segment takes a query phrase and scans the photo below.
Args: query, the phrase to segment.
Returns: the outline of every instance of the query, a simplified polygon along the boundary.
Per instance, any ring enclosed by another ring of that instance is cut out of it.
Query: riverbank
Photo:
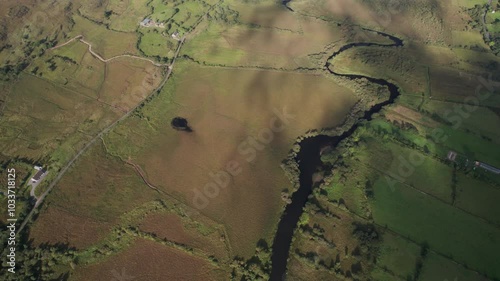
[[[385,106],[393,103],[400,94],[399,88],[395,85],[385,80],[361,75],[347,74],[336,73],[332,68],[330,61],[334,60],[337,55],[350,49],[356,47],[382,46],[383,47],[399,47],[404,45],[402,40],[391,35],[374,31],[380,35],[389,38],[395,43],[391,44],[367,43],[353,43],[345,45],[328,57],[324,67],[330,74],[354,80],[359,79],[366,79],[372,83],[387,87],[390,94],[388,99],[374,105],[361,116],[351,127],[341,134],[337,136],[330,136],[321,134],[305,139],[300,142],[300,150],[294,160],[298,164],[300,172],[299,181],[299,189],[291,196],[291,203],[287,205],[279,223],[272,248],[272,268],[270,280],[281,280],[286,274],[286,270],[290,246],[293,235],[308,199],[313,189],[313,174],[319,170],[322,170],[321,163],[320,152],[323,147],[330,147],[333,149],[343,140],[350,137],[358,127],[359,122],[366,120],[370,121],[374,113],[378,113]]]

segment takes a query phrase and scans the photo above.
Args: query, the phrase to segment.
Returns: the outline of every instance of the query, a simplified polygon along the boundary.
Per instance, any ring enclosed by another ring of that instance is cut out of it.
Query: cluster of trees
[[[26,243],[19,243],[16,252],[16,263],[15,274],[13,274],[4,270],[0,273],[0,279],[8,281],[9,280],[66,280],[70,277],[68,272],[61,272],[61,265],[66,266],[74,266],[76,257],[76,250],[65,244],[57,244],[53,245],[43,244],[36,247],[31,244],[31,243],[24,241]]]
[[[340,254],[337,254],[334,260],[333,256],[329,256],[323,259],[316,251],[312,251],[302,252],[297,248],[293,254],[299,259],[311,265],[316,269],[320,269],[328,271],[338,277],[339,280],[370,280],[368,276],[363,276],[369,272],[368,270],[364,270],[361,259],[359,261],[359,257],[353,260],[350,269],[346,270],[342,270],[342,263],[341,259]],[[352,252],[355,253],[357,248]]]
[[[240,280],[244,281],[259,280],[269,280],[270,273],[271,269],[271,250],[265,240],[261,239],[257,244],[256,251],[254,255],[250,259],[246,260],[240,257],[236,257],[231,264],[232,272],[231,280]]]
[[[14,62],[9,61],[4,65],[0,68],[0,80],[7,81],[11,80],[17,77],[21,71],[25,70],[29,65],[30,61],[44,54],[46,49],[47,49],[57,44],[57,40],[55,35],[54,38],[51,39],[47,37],[42,38],[39,40],[28,40],[29,36],[25,38],[23,44],[19,47],[23,52],[23,57]],[[0,50],[13,48],[13,45],[4,45]],[[50,67],[55,70],[55,65]]]
[[[229,24],[237,24],[239,21],[239,13],[228,6],[226,5],[219,5],[206,16],[210,20],[220,21]]]
[[[354,223],[353,224],[353,236],[357,238],[362,246],[367,246],[373,243],[381,241],[380,240],[380,236],[374,224],[368,223],[360,223],[356,222]]]
[[[314,224],[312,227],[309,225],[300,226],[299,231],[300,232],[310,237],[308,238],[328,247],[332,249],[336,247],[336,244],[332,241],[328,240],[325,236],[325,230],[318,224]]]
[[[468,23],[474,28],[479,28],[483,36],[485,43],[487,43],[492,51],[496,56],[500,55],[500,34],[494,30],[488,30],[486,26],[484,26],[488,23],[483,20],[488,17],[484,15],[490,12],[492,8],[487,4],[481,5],[477,4],[472,8],[467,11],[473,20],[473,21]],[[492,24],[496,27],[500,26],[500,19],[496,18],[491,24]]]
[[[390,130],[381,127],[376,125],[372,125],[371,123],[366,123],[366,130],[372,134],[381,137],[385,139],[391,139],[403,146],[409,148],[420,151],[426,154],[430,154],[430,150],[427,145],[421,146],[418,145],[413,141],[407,137],[402,132],[404,129],[398,127],[394,127]],[[437,160],[442,160],[438,157],[433,157]],[[433,138],[430,136],[425,136],[429,139]],[[412,130],[417,130],[412,126]]]
[[[51,71],[55,71],[57,68],[57,64],[54,59],[54,57],[51,58],[45,62],[48,63],[48,67]]]
[[[20,18],[24,16],[28,13],[30,9],[27,6],[23,5],[17,5],[10,8],[8,14],[11,18],[12,17]]]
[[[0,67],[0,80],[7,81],[14,79],[17,75],[29,65],[29,63],[25,61],[22,62],[14,65],[12,64],[8,64],[2,67]]]
[[[323,259],[319,256],[317,252],[312,251],[302,252],[298,249],[293,254],[300,260],[302,260],[309,264],[313,265],[317,269],[322,269],[333,272],[337,275],[341,274],[341,275],[345,274],[341,269],[340,255],[337,255],[335,261],[333,258],[329,260],[329,262]]]

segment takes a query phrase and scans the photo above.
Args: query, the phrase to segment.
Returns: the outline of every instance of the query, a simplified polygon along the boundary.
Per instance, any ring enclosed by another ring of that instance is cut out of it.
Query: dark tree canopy
[[[176,117],[172,119],[171,124],[174,129],[182,131],[192,132],[193,130],[189,127],[187,119],[180,117]]]

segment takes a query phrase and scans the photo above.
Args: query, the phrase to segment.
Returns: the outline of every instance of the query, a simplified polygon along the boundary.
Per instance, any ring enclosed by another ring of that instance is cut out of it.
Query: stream
[[[289,5],[287,4],[293,0],[282,0],[282,5],[287,9],[292,12],[294,12],[294,10],[288,6]]]
[[[394,84],[382,79],[352,74],[345,74],[337,73],[330,68],[332,60],[341,53],[355,47],[367,47],[371,46],[386,47],[398,47],[404,45],[403,40],[391,35],[381,32],[367,29],[363,29],[368,32],[374,32],[393,41],[393,44],[367,43],[369,42],[352,43],[345,45],[331,55],[327,60],[324,66],[329,73],[336,76],[345,77],[352,80],[364,78],[373,83],[387,87],[390,93],[389,99],[374,105],[362,115],[353,126],[339,136],[334,136],[320,135],[302,140],[300,144],[300,150],[295,159],[299,164],[300,173],[298,190],[291,195],[291,203],[287,205],[279,223],[272,247],[272,257],[271,255],[272,268],[270,278],[271,281],[278,281],[285,280],[290,248],[294,232],[307,201],[313,190],[313,183],[312,179],[313,175],[322,165],[320,157],[320,149],[328,145],[334,148],[343,140],[351,136],[358,127],[359,122],[365,120],[371,120],[373,115],[381,110],[385,106],[393,103],[400,94],[399,88]],[[284,0],[285,7],[289,1]]]

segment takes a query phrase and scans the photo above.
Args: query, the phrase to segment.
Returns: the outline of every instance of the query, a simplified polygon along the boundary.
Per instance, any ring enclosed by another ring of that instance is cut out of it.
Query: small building
[[[42,167],[37,165],[35,165],[34,168],[37,172],[38,171],[42,169]]]
[[[466,170],[470,168],[474,165],[474,161],[468,161],[470,160],[466,156],[451,150],[447,152],[446,159],[446,160],[450,161],[455,167]]]
[[[455,158],[456,160],[457,153],[453,151],[449,151],[447,157],[448,160],[455,162]]]
[[[140,24],[142,26],[149,26],[152,22],[153,21],[149,18],[147,18],[143,20]]]
[[[35,175],[31,178],[31,182],[34,183],[38,183],[42,177],[46,174],[47,171],[41,168],[40,168]]]
[[[177,31],[173,33],[172,33],[171,37],[176,40],[180,40],[179,36],[179,32]]]

